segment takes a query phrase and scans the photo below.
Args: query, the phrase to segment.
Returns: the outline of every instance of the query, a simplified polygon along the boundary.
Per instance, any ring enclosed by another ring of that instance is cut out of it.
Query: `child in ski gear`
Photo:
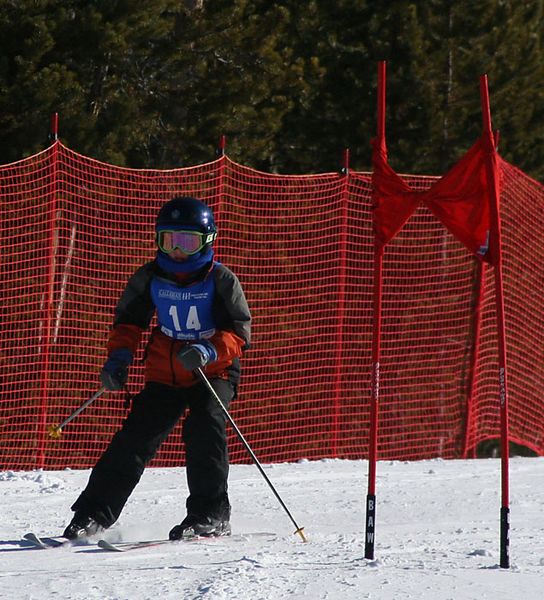
[[[227,489],[228,457],[224,414],[205,386],[193,373],[201,367],[226,408],[235,397],[240,373],[239,360],[244,350],[249,347],[251,316],[241,285],[232,271],[214,259],[213,244],[217,234],[212,210],[201,201],[190,197],[176,197],[165,204],[158,213],[156,225],[157,254],[155,259],[139,268],[130,279],[116,307],[114,323],[107,344],[108,356],[100,376],[103,386],[110,390],[122,390],[126,385],[129,369],[142,336],[156,313],[158,323],[152,330],[145,352],[145,386],[134,398],[129,415],[93,469],[86,487],[72,507],[75,514],[63,535],[70,539],[91,535],[111,526],[117,519],[148,463],[179,420],[188,411],[181,430],[186,452],[186,469],[189,494],[186,503],[187,517],[170,531],[170,539],[180,539],[187,532],[198,535],[229,535],[230,506]]]

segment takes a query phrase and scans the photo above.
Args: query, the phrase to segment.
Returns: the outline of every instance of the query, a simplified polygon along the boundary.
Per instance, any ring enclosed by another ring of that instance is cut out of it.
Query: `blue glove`
[[[104,365],[100,375],[100,379],[103,385],[107,390],[116,391],[123,389],[128,379],[128,366],[132,363],[133,355],[128,349],[117,349],[112,351]]]
[[[177,355],[184,368],[190,371],[203,367],[210,362],[217,360],[218,356],[215,346],[210,341],[203,340],[198,343],[185,346]]]

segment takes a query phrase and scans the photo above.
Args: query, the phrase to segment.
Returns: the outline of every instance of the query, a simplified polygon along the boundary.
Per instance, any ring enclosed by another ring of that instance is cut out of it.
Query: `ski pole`
[[[88,406],[98,398],[106,391],[106,387],[102,387],[89,399],[83,403],[80,407],[59,425],[53,425],[53,424],[48,427],[48,433],[51,438],[55,439],[59,439],[62,433],[62,429],[84,410]]]
[[[305,543],[307,540],[304,534],[304,528],[299,526],[295,520],[263,469],[259,461],[239,429],[208,379],[200,367],[194,370],[208,389],[224,413],[238,437],[250,455],[254,463],[269,486],[282,507],[292,522],[296,529],[294,533],[299,535]]]

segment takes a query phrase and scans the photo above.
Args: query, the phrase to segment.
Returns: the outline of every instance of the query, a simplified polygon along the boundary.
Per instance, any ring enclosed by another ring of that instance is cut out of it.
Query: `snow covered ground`
[[[0,597],[8,599],[76,599],[277,600],[292,599],[365,600],[416,600],[541,600],[544,596],[544,458],[512,458],[511,463],[511,569],[499,569],[500,464],[497,459],[462,461],[382,462],[378,463],[376,557],[372,562],[364,558],[364,514],[367,462],[332,460],[264,466],[298,524],[304,526],[309,542],[304,544],[293,532],[292,524],[254,466],[232,466],[230,484],[234,533],[273,532],[275,536],[210,540],[172,544],[122,553],[109,553],[94,546],[41,550],[20,546],[20,538],[27,530],[50,535],[61,531],[71,515],[69,507],[88,478],[88,471],[34,472],[0,472]],[[148,469],[118,522],[105,536],[112,541],[162,537],[184,516],[185,472],[181,469]]]

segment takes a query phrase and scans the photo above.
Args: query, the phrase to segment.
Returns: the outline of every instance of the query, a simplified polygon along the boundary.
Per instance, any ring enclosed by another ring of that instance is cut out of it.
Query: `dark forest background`
[[[488,73],[494,129],[500,129],[500,155],[540,181],[544,181],[544,1],[498,0],[459,1],[447,0],[400,1],[296,0],[177,0],[0,0],[0,163],[10,163],[46,147],[50,114],[60,114],[60,138],[72,149],[105,162],[137,168],[182,167],[212,160],[221,134],[227,135],[227,152],[233,160],[268,172],[311,173],[339,170],[345,146],[351,149],[351,168],[370,170],[370,141],[375,132],[377,61],[388,60],[387,135],[392,166],[401,173],[442,174],[472,143],[481,131],[479,75]]]

